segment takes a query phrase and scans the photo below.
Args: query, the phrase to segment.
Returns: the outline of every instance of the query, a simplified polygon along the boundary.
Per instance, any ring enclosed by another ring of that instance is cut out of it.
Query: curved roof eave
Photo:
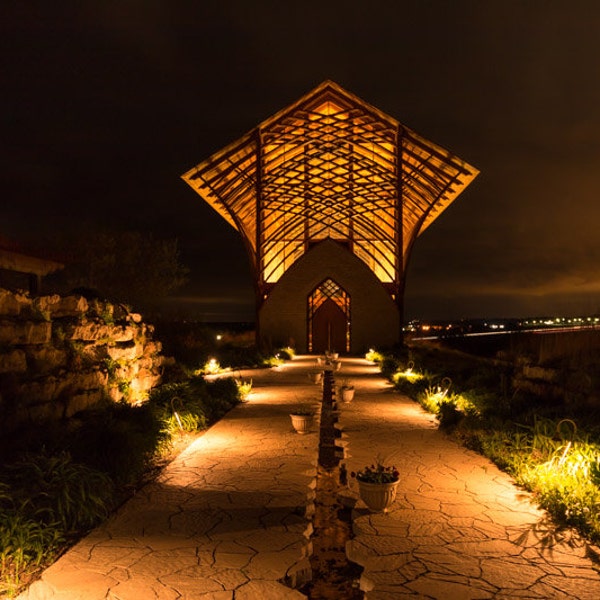
[[[331,99],[369,114],[397,132],[400,158],[400,177],[409,185],[411,192],[402,193],[402,201],[408,207],[402,225],[406,237],[413,239],[425,231],[441,213],[449,207],[480,172],[475,168],[440,146],[421,136],[395,119],[351,93],[332,81],[326,80],[293,103],[263,121],[240,138],[221,149],[183,174],[182,178],[220,215],[244,237],[248,245],[256,252],[256,231],[255,214],[260,175],[258,171],[260,134],[279,124],[285,118],[324,101],[331,94]]]

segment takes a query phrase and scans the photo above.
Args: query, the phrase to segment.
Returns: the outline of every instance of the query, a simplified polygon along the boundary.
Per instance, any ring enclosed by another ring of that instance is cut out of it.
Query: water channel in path
[[[335,383],[332,370],[325,370],[323,376],[323,396],[321,408],[321,418],[318,468],[313,526],[314,532],[312,537],[313,551],[310,561],[312,569],[312,581],[300,590],[312,600],[359,600],[363,598],[363,593],[359,588],[359,579],[363,568],[348,560],[345,551],[346,543],[352,536],[351,508],[340,502],[339,493],[345,484],[343,469],[340,477],[340,461],[343,456],[343,449],[336,444],[340,431],[336,428],[337,414],[334,390]]]

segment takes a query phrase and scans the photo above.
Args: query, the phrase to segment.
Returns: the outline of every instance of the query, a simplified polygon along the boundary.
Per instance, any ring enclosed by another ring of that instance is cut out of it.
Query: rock
[[[3,399],[1,429],[14,428],[25,422],[71,417],[75,414],[110,398],[116,402],[124,399],[133,404],[147,399],[148,391],[161,382],[160,369],[163,362],[160,342],[150,339],[154,328],[143,323],[141,315],[131,312],[124,306],[115,307],[103,301],[89,301],[78,295],[67,296],[49,295],[32,299],[26,294],[15,294],[0,288],[0,348],[0,369]],[[6,411],[10,399],[11,413]]]
[[[134,328],[102,324],[95,322],[89,322],[80,324],[74,326],[70,333],[69,339],[81,341],[97,341],[102,340],[116,342],[125,342],[134,340]]]
[[[27,407],[42,404],[48,404],[58,397],[62,389],[62,381],[55,376],[49,376],[32,381],[23,382],[18,391],[18,395],[22,405]]]
[[[95,406],[104,401],[106,397],[106,392],[102,389],[98,388],[96,389],[86,390],[80,393],[69,396],[66,400],[66,407],[64,410],[64,417],[69,418],[77,413]]]
[[[0,373],[24,373],[27,369],[27,362],[25,352],[19,349],[0,354]]]
[[[32,348],[26,348],[26,354],[28,363],[31,370],[39,374],[47,374],[66,367],[68,360],[68,353],[64,350],[49,345],[47,346],[36,346]]]
[[[14,321],[2,321],[0,324],[0,344],[23,345],[47,344],[51,338],[52,326],[50,322],[42,322],[26,321],[22,322]]]
[[[46,422],[50,420],[57,420],[62,418],[64,413],[64,407],[60,404],[49,402],[44,402],[28,406],[20,411],[20,415],[18,417],[18,421],[42,422]]]
[[[34,305],[41,311],[49,313],[52,318],[71,317],[82,317],[87,312],[89,307],[88,302],[83,296],[67,296],[63,297],[56,294],[52,296],[42,296],[34,300]]]
[[[20,312],[21,307],[21,303],[17,299],[14,294],[0,287],[0,316],[18,316]]]
[[[39,312],[51,314],[54,307],[61,302],[61,296],[57,294],[53,295],[36,297],[32,300],[32,304]]]
[[[138,375],[132,380],[131,389],[136,390],[147,392],[158,384],[160,380],[160,375],[155,374],[149,371],[143,370],[138,373]]]
[[[84,372],[69,373],[64,380],[64,389],[69,388],[75,391],[88,390],[96,389],[101,387],[105,387],[108,383],[108,374],[99,368],[94,368],[94,369]]]
[[[132,345],[107,347],[107,353],[110,358],[117,361],[131,361],[143,356],[144,352],[144,347],[140,344],[134,344]]]
[[[149,341],[145,343],[143,354],[147,356],[157,354],[162,350],[162,346],[161,342],[157,341]]]

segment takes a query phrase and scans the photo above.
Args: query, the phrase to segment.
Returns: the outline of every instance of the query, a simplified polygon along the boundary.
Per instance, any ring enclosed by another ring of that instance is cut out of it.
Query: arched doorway
[[[327,351],[350,352],[350,297],[345,290],[329,277],[313,290],[308,299],[308,352],[321,353]]]

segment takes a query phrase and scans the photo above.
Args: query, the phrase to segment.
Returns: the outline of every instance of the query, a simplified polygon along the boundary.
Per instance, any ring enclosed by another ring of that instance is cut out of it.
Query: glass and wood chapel
[[[350,353],[362,353],[370,346],[391,346],[401,338],[404,283],[407,261],[416,238],[448,207],[479,173],[476,169],[439,146],[427,140],[333,82],[327,80],[290,106],[273,115],[241,138],[189,170],[182,178],[241,234],[254,273],[256,292],[258,342],[271,348],[291,344],[300,352],[322,352],[327,349]]]

